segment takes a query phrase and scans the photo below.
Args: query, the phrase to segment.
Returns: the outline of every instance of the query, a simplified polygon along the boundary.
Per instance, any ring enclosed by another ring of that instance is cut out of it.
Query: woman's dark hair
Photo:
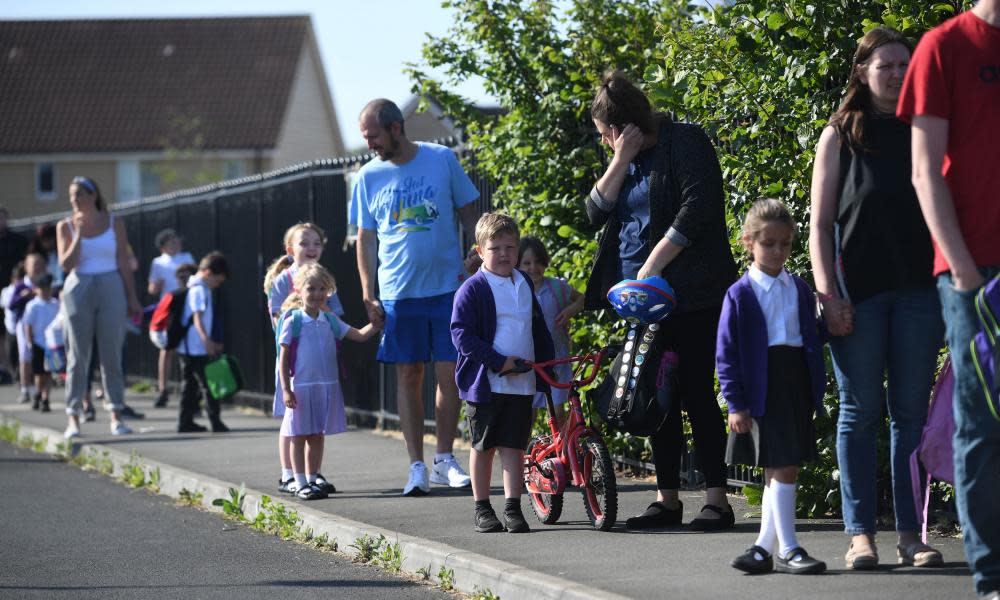
[[[870,89],[860,81],[859,72],[871,59],[875,50],[886,45],[896,43],[901,44],[912,52],[912,47],[908,39],[899,32],[888,27],[876,27],[865,34],[859,43],[855,53],[843,102],[831,118],[830,123],[850,148],[856,151],[863,151],[868,147],[865,131],[865,120],[872,115],[873,107]]]
[[[52,223],[47,223],[37,227],[35,235],[29,243],[27,250],[28,253],[34,253],[47,254],[51,249],[44,247],[43,240],[48,240],[52,242],[52,248],[55,248],[56,238],[56,225]]]
[[[83,176],[77,176],[72,179],[71,185],[76,185],[96,195],[95,206],[98,211],[105,211],[107,208],[107,204],[102,195],[98,184],[91,178]]]
[[[523,257],[524,251],[531,251],[537,261],[546,266],[550,265],[550,257],[543,243],[537,237],[529,236],[525,236],[520,239],[519,248],[519,257]],[[519,258],[518,263],[522,260]]]
[[[644,133],[651,133],[655,131],[654,120],[654,115],[649,101],[643,92],[634,85],[621,70],[612,70],[604,74],[590,109],[592,119],[620,128],[629,123],[636,125]]]

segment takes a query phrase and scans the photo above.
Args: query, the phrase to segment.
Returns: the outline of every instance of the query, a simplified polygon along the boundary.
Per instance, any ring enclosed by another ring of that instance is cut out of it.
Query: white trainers
[[[124,435],[133,433],[133,430],[124,424],[122,421],[118,420],[111,423],[111,433],[114,435]]]
[[[471,486],[471,479],[461,467],[453,454],[449,458],[439,462],[435,462],[431,471],[430,478],[431,483],[442,485],[447,485],[454,488],[461,488]]]
[[[80,431],[79,426],[71,422],[67,427],[64,433],[64,437],[69,440],[80,436]]]
[[[428,494],[430,490],[428,479],[428,470],[426,465],[422,461],[418,461],[411,464],[409,474],[409,478],[407,483],[403,490],[402,495],[407,496],[423,496]]]

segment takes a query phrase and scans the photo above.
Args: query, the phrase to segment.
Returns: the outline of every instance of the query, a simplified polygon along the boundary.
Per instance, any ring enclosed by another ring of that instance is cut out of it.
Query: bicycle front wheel
[[[589,520],[594,528],[603,531],[608,531],[614,526],[617,514],[617,489],[615,473],[608,450],[601,439],[597,437],[591,437],[581,441],[581,466],[585,480],[582,492],[585,507]]]

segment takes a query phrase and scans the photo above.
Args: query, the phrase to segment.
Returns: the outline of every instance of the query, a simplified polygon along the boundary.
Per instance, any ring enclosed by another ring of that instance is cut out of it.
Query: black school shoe
[[[665,527],[676,526],[681,523],[683,512],[683,503],[679,501],[677,509],[668,509],[662,502],[656,501],[648,505],[646,510],[641,514],[627,519],[625,525],[628,530],[639,530],[661,528]]]
[[[477,508],[475,514],[475,530],[479,533],[491,533],[503,531],[504,527],[498,518],[494,510],[491,508],[481,509]]]
[[[504,515],[504,521],[505,527],[508,533],[530,533],[530,528],[519,507],[517,510],[505,510]]]
[[[193,422],[189,423],[182,423],[178,425],[177,432],[180,433],[200,433],[208,431],[205,427]]]
[[[744,572],[753,574],[771,572],[773,569],[773,560],[771,554],[757,545],[753,545],[744,552],[744,553],[732,560],[731,566]]]
[[[140,420],[145,418],[145,414],[137,412],[128,405],[123,404],[122,408],[119,412],[119,415],[123,417],[135,419]]]
[[[154,408],[163,408],[167,406],[169,397],[169,392],[165,390],[159,393],[157,399],[154,403]]]
[[[322,491],[319,487],[314,484],[307,484],[307,485],[299,489],[295,492],[295,496],[302,500],[312,500],[323,499],[327,497],[327,494]]]
[[[702,507],[701,511],[709,510],[718,514],[718,518],[714,519],[696,518],[691,521],[690,528],[696,531],[719,531],[733,528],[735,523],[735,515],[730,505],[724,510],[715,505],[707,504]]]
[[[795,574],[816,574],[823,573],[826,569],[826,563],[815,559],[809,556],[807,552],[801,547],[796,547],[783,558],[777,555],[774,560],[774,570],[779,572]]]

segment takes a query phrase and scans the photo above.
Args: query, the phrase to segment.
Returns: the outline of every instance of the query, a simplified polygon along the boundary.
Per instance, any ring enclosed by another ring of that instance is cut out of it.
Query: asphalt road
[[[376,568],[357,565],[339,556],[255,532],[245,526],[228,522],[218,515],[174,504],[169,499],[126,486],[33,452],[0,441],[0,598],[90,599],[141,598],[267,599],[330,598],[414,600],[455,598],[443,591],[383,573]]]

